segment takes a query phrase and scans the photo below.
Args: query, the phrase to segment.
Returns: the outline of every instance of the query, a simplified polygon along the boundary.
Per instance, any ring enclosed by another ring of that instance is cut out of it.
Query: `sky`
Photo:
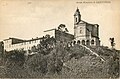
[[[101,42],[101,45],[108,46],[110,47],[110,42],[109,38],[114,37],[116,45],[115,48],[120,49],[120,21],[120,4],[119,6],[120,1],[118,0],[101,0],[104,2],[100,2],[100,0],[0,0],[0,40],[2,40],[6,39],[10,37],[14,37],[24,39],[29,39],[43,36],[44,34],[43,30],[44,31],[49,29],[56,28],[61,24],[65,24],[71,34],[75,33],[74,32],[74,16],[73,16],[77,8],[78,7],[80,11],[82,20],[92,24],[99,24],[99,34]]]

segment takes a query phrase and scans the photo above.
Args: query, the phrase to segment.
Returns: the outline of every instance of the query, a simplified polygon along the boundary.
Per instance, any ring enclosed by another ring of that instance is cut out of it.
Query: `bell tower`
[[[74,36],[76,39],[79,33],[79,27],[78,27],[81,20],[81,15],[79,9],[77,8],[74,14]]]
[[[79,23],[81,19],[81,15],[79,9],[77,8],[75,13],[74,14],[74,24],[78,24]]]

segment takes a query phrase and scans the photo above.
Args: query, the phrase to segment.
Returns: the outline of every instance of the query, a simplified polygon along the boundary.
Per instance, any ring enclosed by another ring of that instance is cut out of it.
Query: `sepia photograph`
[[[63,79],[93,79],[120,79],[120,69],[119,71],[120,65],[119,66],[120,61],[119,59],[120,57],[120,1],[118,0],[0,0],[0,78],[28,78]]]

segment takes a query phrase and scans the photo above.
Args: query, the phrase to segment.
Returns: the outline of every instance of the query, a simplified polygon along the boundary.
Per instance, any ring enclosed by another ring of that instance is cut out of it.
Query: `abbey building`
[[[99,34],[99,25],[97,24],[91,24],[86,22],[82,20],[81,19],[81,15],[79,10],[78,7],[74,14],[74,35],[68,33],[68,30],[64,24],[60,24],[57,29],[53,29],[45,31],[45,33],[46,31],[48,36],[48,34],[57,41],[61,42],[61,41],[65,43],[71,43],[75,42],[81,44],[81,45],[92,46],[98,46],[100,45]],[[0,49],[2,49],[2,48],[7,51],[16,50],[22,49],[26,51],[31,50],[31,49],[33,46],[37,46],[42,41],[46,38],[42,37],[41,38],[37,38],[28,40],[25,40],[17,38],[11,38],[3,40],[0,44]]]

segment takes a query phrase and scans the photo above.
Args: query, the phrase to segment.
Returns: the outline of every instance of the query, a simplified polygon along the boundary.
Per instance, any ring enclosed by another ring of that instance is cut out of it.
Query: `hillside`
[[[14,78],[12,77],[21,78],[38,78],[42,77],[59,78],[63,78],[67,77],[67,78],[71,77],[80,78],[118,78],[119,76],[119,63],[120,51],[118,51],[114,49],[110,49],[103,46],[97,47],[88,47],[76,44],[75,45],[70,47],[64,46],[64,44],[62,43],[57,43],[56,46],[48,49],[44,48],[41,50],[33,50],[38,53],[28,56],[23,56],[23,51],[10,51],[14,54],[9,54],[4,57],[4,65],[0,67],[0,77],[5,77]]]

